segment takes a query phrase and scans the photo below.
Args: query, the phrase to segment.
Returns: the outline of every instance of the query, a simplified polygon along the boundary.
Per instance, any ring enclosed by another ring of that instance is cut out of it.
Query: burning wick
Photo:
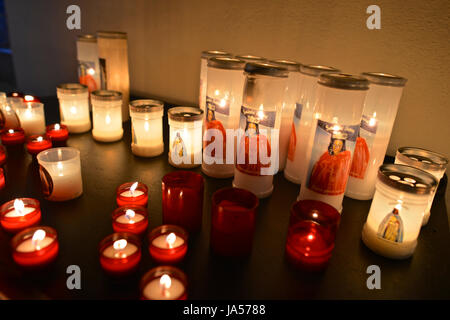
[[[15,132],[14,129],[10,129],[9,128],[8,133],[13,134]]]
[[[43,141],[43,137],[41,136],[40,136],[36,138],[37,143],[38,142],[42,142]]]
[[[90,75],[94,75],[95,74],[95,70],[93,68],[89,68],[87,71],[88,74]]]
[[[171,233],[166,237],[166,241],[169,248],[173,248],[173,244],[174,244],[176,240],[176,236],[175,233]]]
[[[132,220],[135,216],[135,211],[131,210],[132,209],[127,209],[125,215],[125,216],[129,221],[130,224],[132,224],[136,221]]]
[[[160,285],[163,295],[166,297],[170,296],[170,292],[166,291],[171,287],[171,279],[169,275],[165,274],[161,276],[160,281]]]
[[[14,208],[19,215],[22,216],[24,215],[24,209],[25,207],[23,201],[19,199],[15,199],[14,204]]]
[[[131,196],[135,197],[134,196],[134,193],[138,185],[138,182],[136,182],[132,184],[129,190],[131,194]]]
[[[24,100],[28,102],[35,100],[33,99],[35,98],[31,95],[25,95]]]
[[[36,250],[40,250],[39,242],[40,242],[45,239],[46,233],[44,230],[40,229],[35,231],[32,237],[32,243],[36,249]]]
[[[113,244],[113,246],[114,250],[119,251],[115,253],[115,257],[119,257],[124,258],[127,256],[126,253],[121,252],[127,245],[127,240],[125,239],[119,239],[121,240],[116,240]]]
[[[60,130],[60,124],[55,124],[54,129],[55,130]]]

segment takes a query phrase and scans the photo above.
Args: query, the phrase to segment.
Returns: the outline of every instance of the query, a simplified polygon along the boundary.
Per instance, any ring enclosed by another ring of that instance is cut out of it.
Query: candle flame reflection
[[[14,208],[19,215],[23,216],[24,214],[24,209],[25,207],[23,201],[19,199],[15,199],[14,204]]]
[[[40,229],[39,229],[35,231],[32,237],[32,243],[36,249],[36,250],[40,250],[39,242],[40,242],[45,239],[46,233],[44,230]]]

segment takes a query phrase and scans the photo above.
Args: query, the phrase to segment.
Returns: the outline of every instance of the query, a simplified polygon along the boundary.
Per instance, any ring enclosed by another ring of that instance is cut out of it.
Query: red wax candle
[[[59,251],[59,246],[57,238],[57,234],[54,229],[49,227],[40,226],[38,227],[28,228],[15,235],[11,241],[11,244],[13,252],[13,260],[19,265],[26,268],[39,268],[47,266],[55,260]]]
[[[67,128],[67,126],[60,124],[56,123],[58,124],[53,124],[46,127],[46,134],[51,140],[53,144],[64,146],[69,136],[69,132]]]
[[[117,188],[116,195],[116,201],[118,206],[133,205],[147,207],[148,199],[148,189],[146,185],[142,183],[138,182],[128,182],[130,183],[125,183],[121,185]]]
[[[31,198],[19,198],[5,203],[0,207],[0,222],[4,230],[10,233],[16,233],[32,226],[38,225],[41,219],[41,214],[40,205],[39,201]]]
[[[30,95],[24,95],[23,98],[24,102],[41,102],[40,99],[34,96]]]
[[[5,148],[2,146],[0,146],[0,166],[3,166],[5,164],[6,160],[6,155]]]
[[[128,233],[115,233],[108,236],[101,241],[99,247],[100,263],[105,272],[111,275],[115,276],[128,275],[136,270],[141,259],[141,245],[139,240],[135,235]]]
[[[162,199],[163,221],[164,224],[178,225],[181,226],[191,233],[201,230],[203,209],[204,180],[201,175],[190,171],[174,171],[164,176],[162,180]]]
[[[21,128],[9,128],[11,129],[6,129],[2,132],[1,137],[2,142],[4,146],[11,146],[24,144],[25,140],[25,133],[23,129]]]
[[[154,261],[160,264],[175,264],[181,262],[186,255],[188,244],[187,245],[188,235],[186,231],[180,227],[173,225],[163,225],[154,229],[149,235],[149,252]]]
[[[180,269],[170,266],[159,266],[148,271],[142,278],[140,282],[141,300],[187,300],[187,289],[188,285],[186,276]]]
[[[140,206],[130,205],[119,207],[112,213],[112,225],[115,232],[127,232],[132,233],[138,235],[142,235],[146,230],[148,226],[148,216],[146,208]]]
[[[333,207],[323,202],[312,200],[298,201],[292,205],[290,223],[286,244],[286,256],[287,260],[297,267],[311,271],[319,271],[324,269],[327,265],[331,257],[340,218],[339,212]]]
[[[41,135],[33,135],[28,138],[28,140],[26,146],[27,147],[27,151],[32,155],[36,155],[42,151],[52,148],[52,141],[48,137]]]
[[[4,172],[3,168],[0,168],[0,190],[2,190],[5,186],[5,179]]]

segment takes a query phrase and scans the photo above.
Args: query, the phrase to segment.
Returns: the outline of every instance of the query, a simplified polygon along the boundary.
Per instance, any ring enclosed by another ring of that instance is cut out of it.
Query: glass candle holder
[[[116,191],[116,201],[118,206],[135,205],[147,207],[148,201],[148,187],[144,184],[140,182],[128,182],[119,186]]]
[[[148,237],[149,241],[149,253],[153,260],[159,264],[175,264],[181,262],[185,257],[188,247],[188,234],[183,228],[173,225],[162,225],[152,230]]]
[[[57,95],[59,102],[61,123],[66,126],[71,133],[81,133],[89,131],[91,128],[91,124],[89,110],[89,93],[88,88],[86,85],[75,83],[65,83],[57,86]]]
[[[52,144],[56,147],[62,147],[66,146],[66,140],[67,142],[69,136],[69,132],[67,126],[56,123],[57,124],[53,124],[46,127],[46,136],[50,138],[52,142]]]
[[[4,172],[4,169],[2,168],[0,168],[0,191],[4,189],[6,184]]]
[[[1,101],[0,104],[0,130],[8,129],[12,128],[16,128],[20,127],[20,121],[15,110],[13,103],[11,103],[11,98],[4,98],[2,103]],[[24,102],[20,102],[21,105]]]
[[[50,138],[45,135],[33,135],[28,137],[26,146],[28,153],[29,153],[33,156],[35,156],[42,151],[52,148],[52,142]]]
[[[163,126],[162,121],[164,110],[164,106],[163,102],[152,100],[144,99],[142,100],[135,100],[130,102],[130,112],[132,123],[132,142],[131,147],[133,154],[143,157],[154,157],[162,154],[164,150],[163,133]]]
[[[250,254],[252,247],[255,222],[259,200],[254,194],[246,190],[237,188],[224,188],[215,192],[212,197],[212,205],[211,212],[212,216],[211,229],[210,245],[213,251],[218,254],[224,256],[245,256]]]
[[[335,208],[323,202],[312,200],[304,200],[295,202],[291,208],[291,213],[285,252],[287,260],[296,267],[310,271],[319,271],[324,269],[328,264],[331,257],[335,242],[336,234],[340,219],[340,214]]]
[[[298,200],[308,199],[321,201],[330,204],[340,212],[342,211],[342,202],[348,179],[354,150],[359,130],[365,96],[368,89],[368,80],[362,77],[336,73],[327,73],[320,76],[317,91],[317,102],[316,113],[312,127],[312,132],[308,143],[306,161],[308,170],[303,179]]]
[[[201,175],[190,171],[174,171],[164,176],[162,180],[162,200],[163,224],[177,225],[182,227],[191,233],[201,230],[203,209],[204,185],[204,180]]]
[[[368,79],[370,83],[365,102],[359,132],[356,143],[347,187],[345,195],[351,198],[361,200],[368,200],[372,198],[375,191],[375,184],[379,166],[383,163],[394,123],[403,89],[407,80],[404,78],[390,74],[384,73],[365,72],[360,74]]]
[[[417,244],[417,240],[421,227],[423,219],[423,214],[427,207],[430,194],[433,192],[437,185],[436,179],[430,174],[422,170],[408,166],[396,164],[385,164],[380,167],[376,184],[376,190],[367,219],[362,232],[362,239],[366,246],[376,253],[389,258],[398,259],[404,259],[410,257],[413,253]]]
[[[267,62],[267,59],[263,57],[254,55],[250,55],[249,54],[245,55],[238,55],[234,57],[245,62],[246,63],[263,63]]]
[[[207,86],[207,63],[209,58],[214,57],[231,57],[232,55],[228,53],[223,51],[214,50],[210,50],[208,51],[204,51],[201,53],[200,66],[200,74],[199,97],[199,106],[201,110],[205,109],[206,100]]]
[[[292,131],[290,136],[284,175],[286,179],[296,184],[300,184],[306,173],[308,163],[305,162],[308,144],[312,130],[311,131],[315,113],[315,102],[319,76],[323,73],[335,73],[341,71],[332,67],[317,65],[300,65],[300,73],[298,98],[293,115]]]
[[[122,232],[126,232],[134,234],[139,236],[143,234],[146,230],[148,226],[148,216],[147,209],[141,206],[135,205],[127,205],[116,208],[112,215],[112,222],[113,230],[118,233]]]
[[[3,166],[6,162],[7,157],[5,148],[2,144],[0,147],[0,166]]]
[[[12,200],[5,203],[0,207],[0,222],[4,230],[9,233],[16,233],[21,231],[32,226],[39,224],[41,219],[41,213],[40,204],[38,200],[30,198],[17,198],[19,199]]]
[[[44,105],[41,103],[32,102],[30,103],[25,103],[16,106],[15,111],[20,121],[20,125],[24,130],[26,135],[34,135],[45,134],[45,122]]]
[[[77,39],[76,45],[77,49],[78,71],[79,83],[88,87],[89,93],[94,91],[102,88],[100,76],[100,69],[98,51],[97,40],[95,36],[87,34],[88,35],[79,35]]]
[[[420,148],[410,147],[403,147],[398,149],[396,154],[395,161],[396,164],[401,164],[411,166],[425,171],[431,174],[436,178],[439,183],[443,176],[446,170],[448,163],[448,159],[444,155],[428,150]],[[426,225],[430,217],[431,209],[432,205],[437,189],[437,187],[431,194],[429,199],[429,203],[427,208],[424,213],[424,217],[422,225]]]
[[[245,67],[246,80],[244,88],[243,103],[241,109],[239,133],[237,140],[237,153],[233,186],[251,191],[259,198],[269,197],[273,190],[273,176],[278,170],[279,142],[279,131],[281,119],[281,114],[288,73],[287,69],[269,64],[247,63]]]
[[[202,123],[203,111],[198,108],[190,107],[175,107],[168,110],[169,127],[169,154],[168,156],[169,162],[172,166],[180,168],[191,168],[199,166],[202,161]]]
[[[93,127],[92,134],[94,139],[101,142],[113,142],[122,139],[123,134],[122,121],[122,94],[116,91],[102,90],[98,90],[91,93],[91,99],[93,114]]]
[[[44,197],[48,200],[53,201],[67,201],[79,197],[83,192],[80,157],[80,153],[78,149],[69,147],[63,147],[61,148],[53,148],[40,152],[37,156],[37,160],[40,166],[40,175]]]
[[[3,145],[8,147],[11,146],[23,145],[26,139],[24,130],[21,128],[10,128],[6,130],[4,130],[1,134],[1,140]]]
[[[230,129],[234,131],[238,129],[239,125],[239,119],[242,100],[242,90],[245,79],[243,72],[244,65],[244,61],[232,58],[216,57],[208,59],[208,77],[204,131],[202,172],[206,175],[217,178],[228,178],[234,176],[235,143],[233,134],[231,137],[231,141],[227,141],[227,137],[226,130]]]
[[[32,269],[39,269],[47,266],[56,260],[59,251],[59,247],[56,230],[52,228],[44,226],[39,226],[26,229],[15,235],[11,240],[12,254],[14,262],[23,268]]]
[[[187,288],[188,284],[186,275],[178,268],[171,266],[159,266],[148,271],[142,278],[140,282],[141,300],[187,300]]]
[[[137,270],[141,257],[141,242],[136,236],[130,233],[113,233],[102,240],[99,245],[99,253],[101,266],[106,273],[112,276],[123,276],[131,274]]]

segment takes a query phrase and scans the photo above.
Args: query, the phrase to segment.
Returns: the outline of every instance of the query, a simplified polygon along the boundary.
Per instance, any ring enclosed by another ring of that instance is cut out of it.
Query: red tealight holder
[[[60,124],[56,123],[58,124],[53,124],[46,127],[46,134],[51,140],[53,144],[54,145],[60,147],[65,146],[69,136],[69,132],[67,128],[67,126]]]
[[[253,238],[255,221],[259,200],[252,192],[238,188],[224,188],[215,192],[212,197],[212,219],[210,244],[213,251],[218,254],[224,256],[245,256],[251,253]]]
[[[163,221],[164,224],[176,225],[181,226],[191,233],[195,233],[201,229],[203,209],[204,179],[200,174],[189,171],[174,171],[164,176],[162,180],[162,199]]]
[[[323,202],[312,200],[302,200],[294,203],[291,209],[291,214],[285,251],[287,260],[297,267],[309,271],[318,271],[322,270],[327,266],[333,250],[337,231],[340,219],[340,214],[335,208]]]
[[[59,246],[56,232],[53,228],[42,226],[35,227],[26,229],[15,235],[11,241],[13,256],[13,260],[19,265],[23,267],[32,269],[37,268],[42,268],[53,262],[57,257],[59,250]]]
[[[3,168],[0,168],[0,190],[2,190],[5,186],[6,182],[5,184],[5,179],[4,172]]]
[[[46,136],[42,135],[33,135],[28,138],[26,146],[27,150],[30,154],[34,156],[41,152],[42,151],[52,148],[52,143],[51,139]]]
[[[16,233],[32,226],[38,225],[41,219],[41,215],[40,204],[38,200],[30,198],[17,198],[19,199],[12,200],[5,203],[0,207],[0,223],[5,231],[12,233]]]
[[[25,140],[25,133],[23,129],[21,128],[10,128],[4,130],[1,135],[1,140],[3,145],[8,147],[9,146],[13,146],[20,145],[24,144]]]
[[[113,276],[122,276],[127,275],[137,270],[141,257],[141,244],[139,239],[134,235],[130,233],[115,233],[108,236],[101,241],[99,245],[100,264],[106,273]]]
[[[172,266],[160,266],[150,270],[142,277],[140,282],[141,300],[187,300],[187,292],[188,284],[186,275],[179,269]]]
[[[115,209],[112,215],[112,225],[115,232],[127,232],[138,235],[142,235],[146,230],[148,226],[148,216],[147,209],[143,207],[139,206],[131,205],[125,205],[127,206],[122,206]]]
[[[32,95],[24,95],[23,98],[24,102],[28,103],[29,102],[41,102],[39,98]]]
[[[175,264],[181,262],[184,258],[186,254],[188,246],[188,235],[186,231],[180,227],[173,225],[162,225],[152,230],[148,237],[149,241],[149,252],[153,260],[159,264]]]
[[[135,205],[140,206],[147,207],[148,199],[148,189],[146,185],[142,183],[138,182],[129,182],[121,185],[117,188],[116,195],[116,201],[118,206]]]
[[[3,166],[5,164],[7,156],[6,158],[6,152],[4,147],[2,146],[0,146],[0,166]]]

